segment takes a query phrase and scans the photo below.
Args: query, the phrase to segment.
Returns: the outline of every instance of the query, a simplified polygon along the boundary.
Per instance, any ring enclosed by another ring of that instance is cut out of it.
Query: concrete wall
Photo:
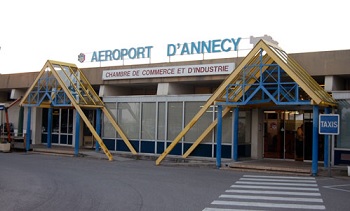
[[[204,64],[220,63],[235,62],[237,67],[243,58],[227,58],[225,59],[202,60],[192,61],[175,62],[169,63],[168,62],[162,63],[146,64],[105,67],[83,68],[81,70],[90,82],[91,84],[96,86],[104,84],[105,85],[124,85],[133,84],[140,85],[164,83],[187,82],[199,83],[208,81],[212,82],[216,81],[219,83],[223,81],[226,77],[225,75],[211,76],[173,77],[157,78],[135,79],[126,79],[120,80],[102,81],[102,74],[103,70],[111,70],[139,68],[156,67],[172,66]],[[290,54],[298,63],[308,71],[311,76],[326,76],[328,75],[341,76],[345,75],[350,78],[350,50],[340,50],[336,51],[313,52]],[[29,88],[36,78],[40,70],[38,72],[34,72],[13,74],[0,74],[0,92],[5,91],[9,92],[9,89],[22,88]]]

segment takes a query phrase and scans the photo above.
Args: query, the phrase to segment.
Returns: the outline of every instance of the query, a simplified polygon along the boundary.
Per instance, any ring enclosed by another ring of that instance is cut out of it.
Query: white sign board
[[[104,70],[102,76],[102,80],[111,80],[126,79],[147,78],[168,77],[191,76],[216,75],[228,75],[233,71],[235,67],[235,63],[220,63],[218,64],[209,64],[195,65],[173,66],[158,67],[146,68],[122,69],[118,70]]]

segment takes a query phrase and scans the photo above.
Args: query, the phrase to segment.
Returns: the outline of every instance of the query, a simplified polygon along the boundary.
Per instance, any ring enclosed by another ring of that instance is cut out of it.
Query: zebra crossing
[[[293,176],[275,176],[253,175],[244,175],[238,180],[231,187],[222,194],[207,207],[202,211],[229,211],[248,210],[252,211],[259,210],[325,210],[326,208],[323,203],[319,189],[315,179],[311,177]]]

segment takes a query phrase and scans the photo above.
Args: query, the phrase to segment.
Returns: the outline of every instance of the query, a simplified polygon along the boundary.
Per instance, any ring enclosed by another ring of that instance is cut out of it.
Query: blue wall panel
[[[155,153],[155,142],[153,141],[141,141],[141,152],[144,153]]]
[[[103,141],[109,151],[110,150],[115,151],[115,140],[113,139],[103,139]]]

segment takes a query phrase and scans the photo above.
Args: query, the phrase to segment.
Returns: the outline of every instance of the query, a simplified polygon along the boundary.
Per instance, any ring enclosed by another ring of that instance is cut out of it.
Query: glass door
[[[265,118],[264,123],[264,158],[292,159],[296,159],[296,134],[298,126],[302,124],[303,120],[303,115],[298,111],[289,111],[285,110],[283,111],[265,111],[264,114]]]
[[[86,148],[93,148],[94,146],[94,138],[91,132],[85,123],[84,122],[83,131],[83,146]],[[84,113],[94,128],[95,128],[95,110],[84,110]]]

